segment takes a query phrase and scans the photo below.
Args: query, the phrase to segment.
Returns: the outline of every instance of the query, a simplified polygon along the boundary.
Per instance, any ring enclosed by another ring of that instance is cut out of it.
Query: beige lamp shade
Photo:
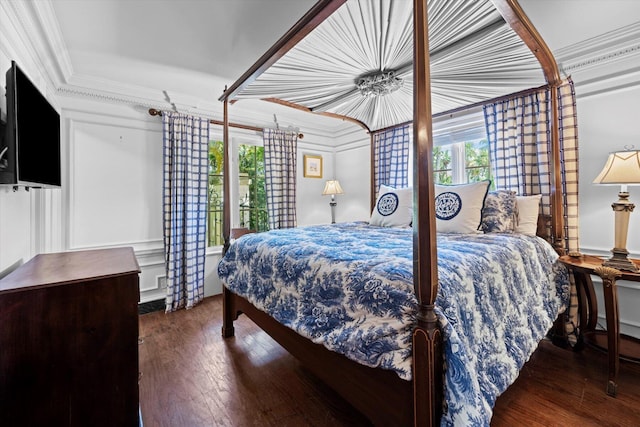
[[[322,195],[329,195],[344,194],[343,190],[338,180],[328,180],[325,185]]]
[[[621,185],[628,184],[640,184],[640,151],[634,150],[632,151],[623,151],[610,153],[606,163],[599,175],[594,179],[593,183],[598,184],[617,184]]]

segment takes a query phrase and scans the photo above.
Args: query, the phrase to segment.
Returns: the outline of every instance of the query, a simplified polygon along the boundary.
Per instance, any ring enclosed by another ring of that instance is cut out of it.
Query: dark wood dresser
[[[134,426],[139,424],[138,365],[138,329],[139,267],[132,248],[111,249],[45,254],[38,255],[0,281],[0,424],[5,426]]]

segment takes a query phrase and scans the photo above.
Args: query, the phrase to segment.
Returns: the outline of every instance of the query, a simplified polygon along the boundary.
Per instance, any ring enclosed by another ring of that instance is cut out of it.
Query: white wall
[[[15,59],[39,88],[61,112],[61,137],[63,184],[62,189],[32,190],[28,192],[23,188],[15,191],[10,187],[0,187],[0,278],[38,253],[126,246],[133,246],[142,271],[140,285],[142,302],[164,298],[165,280],[161,217],[162,161],[161,118],[149,116],[146,108],[130,103],[119,103],[101,96],[90,98],[65,94],[56,96],[55,92],[39,72],[38,61],[31,56],[29,48],[16,49],[17,43],[5,44],[1,40],[21,40],[12,26],[1,26],[0,31],[0,70],[9,69],[11,59]],[[321,195],[325,180],[334,175],[334,154],[325,136],[309,131],[299,143],[298,160],[301,166],[303,153],[323,155],[324,173],[323,179],[303,178],[302,169],[298,169],[298,221],[300,225],[329,223],[328,199]],[[222,292],[216,271],[222,248],[209,248],[207,253],[205,295],[211,295]],[[242,119],[242,108],[235,108],[234,120],[251,124],[252,116]],[[231,129],[231,136],[260,138],[253,133]],[[0,108],[6,116],[6,102],[4,96],[0,96]]]
[[[164,294],[164,262],[162,234],[162,137],[160,124],[145,112],[127,105],[116,105],[98,101],[60,97],[62,105],[63,151],[63,201],[64,219],[61,227],[63,238],[63,250],[81,250],[125,246],[133,247],[142,271],[140,283],[142,301],[161,298]]]
[[[27,15],[19,19],[6,17],[17,9],[33,7],[31,3],[0,2],[0,71],[8,70],[11,59],[15,59],[34,82],[62,113],[63,127],[63,165],[65,183],[61,190],[14,191],[0,187],[0,276],[39,252],[132,245],[142,269],[141,285],[143,301],[162,297],[164,273],[160,224],[160,120],[136,105],[148,105],[150,99],[141,99],[138,104],[135,97],[128,93],[117,94],[98,96],[94,99],[74,95],[73,91],[57,94],[53,76],[64,74],[49,57],[61,55],[56,46],[51,46]],[[555,53],[564,71],[573,75],[577,91],[580,150],[580,183],[581,251],[607,255],[612,244],[613,216],[610,206],[618,189],[591,185],[591,181],[600,169],[608,152],[632,144],[640,147],[637,130],[640,89],[640,55],[638,29],[633,27],[620,33],[572,46]],[[324,173],[323,179],[303,178],[301,166],[298,172],[298,221],[300,225],[330,222],[329,197],[321,195],[325,180],[335,177],[340,180],[346,194],[337,196],[336,221],[365,220],[369,218],[369,135],[359,130],[343,135],[327,135],[320,130],[305,132],[305,138],[299,142],[298,160],[300,165],[304,154],[323,155]],[[620,312],[623,331],[640,337],[640,288],[637,284],[620,282]],[[220,255],[218,249],[210,249],[207,258],[207,295],[221,290],[214,270]],[[632,215],[628,246],[634,257],[640,257],[640,207]],[[253,115],[233,106],[232,111],[240,111],[234,121],[262,125]],[[631,188],[631,198],[640,205],[640,189]],[[6,110],[3,86],[0,90],[0,109]]]
[[[638,99],[640,99],[640,76],[637,72],[621,70],[625,75],[636,74],[635,82],[621,87],[616,85],[617,79],[606,78],[611,73],[617,74],[618,70],[614,63],[606,66],[606,74],[598,82],[599,86],[613,85],[612,90],[604,90],[592,91],[588,84],[580,85],[580,75],[576,75],[576,91],[577,97],[580,168],[579,202],[580,216],[580,242],[581,252],[609,257],[613,246],[614,224],[614,214],[610,204],[617,200],[618,186],[592,185],[593,180],[603,167],[609,152],[623,150],[627,144],[640,150],[640,134],[638,130]],[[619,281],[618,286],[619,315],[621,332],[636,337],[640,337],[640,283]],[[633,258],[640,258],[640,211],[638,207],[631,215],[627,244],[627,248]],[[598,278],[594,278],[594,286],[598,300],[600,324],[605,325],[602,283]],[[640,187],[629,186],[630,200],[640,207]],[[640,59],[637,64],[640,68]]]
[[[298,226],[320,224],[326,224],[331,222],[331,216],[329,204],[330,196],[323,196],[322,193],[326,181],[334,178],[335,174],[333,148],[327,145],[323,145],[323,141],[305,136],[305,138],[298,141],[297,172],[297,192],[296,196],[297,210],[296,214]],[[322,156],[323,162],[323,174],[322,178],[318,178],[304,177],[303,170],[304,165],[303,160],[303,155],[318,155]]]
[[[59,236],[53,232],[51,222],[59,219],[59,190],[32,190],[28,192],[24,189],[14,191],[12,187],[0,186],[0,277],[2,277],[38,253],[44,248],[49,248],[59,244]],[[28,44],[18,21],[7,18],[5,8],[9,5],[3,1],[0,7],[0,118],[6,121],[5,74],[11,64],[11,60],[15,60],[31,80],[54,106],[58,105],[54,88]]]
[[[340,182],[345,194],[336,196],[336,222],[361,221],[368,221],[371,215],[370,206],[370,176],[371,171],[370,148],[370,135],[359,129],[349,134],[341,137],[339,148],[336,149],[336,177]]]
[[[162,145],[161,118],[149,116],[146,110],[139,107],[71,97],[61,97],[66,164],[63,191],[64,205],[66,209],[63,227],[65,239],[64,250],[75,250],[122,246],[133,246],[141,268],[141,302],[164,298],[165,284],[162,225]],[[300,225],[329,222],[321,194],[325,179],[303,178],[300,168],[298,172],[298,221]],[[333,175],[333,154],[319,135],[305,135],[307,141],[299,142],[298,157],[301,165],[303,152],[323,155],[325,177]],[[208,248],[205,266],[206,274],[205,296],[220,293],[222,288],[215,271],[222,251],[220,247]],[[230,139],[261,139],[254,133],[231,129]],[[220,137],[220,128],[212,129],[213,136]]]
[[[31,223],[30,219],[31,211],[31,195],[23,191],[15,192],[8,188],[0,188],[0,277],[2,277],[32,257],[33,252],[31,248]]]
[[[84,91],[77,91],[77,86],[57,92],[56,87],[65,83],[61,78],[60,62],[51,61],[50,55],[61,57],[57,40],[46,36],[39,26],[52,24],[39,22],[42,16],[37,4],[22,2],[11,3],[1,2],[0,7],[0,69],[2,73],[9,68],[11,60],[15,60],[61,114],[61,137],[63,184],[61,189],[30,190],[0,187],[0,278],[38,253],[129,246],[133,247],[141,269],[141,302],[164,298],[165,280],[161,217],[162,161],[161,119],[148,114],[146,106],[160,107],[165,105],[163,91],[141,88],[137,94],[127,82],[105,82],[99,91],[88,85]],[[323,155],[324,164],[324,179],[302,178],[302,168],[298,172],[298,221],[300,225],[330,222],[329,211],[321,194],[325,179],[334,174],[334,155],[327,136],[318,131],[305,131],[305,139],[299,141],[299,164],[306,153]],[[222,248],[208,248],[205,270],[205,295],[211,295],[222,292],[216,269]],[[272,111],[261,115],[245,109],[240,105],[230,108],[232,121],[259,126],[264,124]],[[189,107],[191,114],[221,117],[222,106],[218,103],[197,102],[185,96],[190,105],[202,104],[205,108]],[[231,129],[231,138],[258,138],[254,132]],[[6,115],[4,85],[0,85],[0,108],[3,120]],[[182,99],[181,94],[172,94],[172,99]]]

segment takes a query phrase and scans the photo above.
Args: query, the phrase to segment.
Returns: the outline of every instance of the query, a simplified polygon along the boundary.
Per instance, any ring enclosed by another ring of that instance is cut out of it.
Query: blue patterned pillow
[[[438,232],[467,233],[477,233],[480,227],[482,210],[490,182],[490,180],[462,185],[435,185],[436,196],[435,201],[436,227]]]
[[[517,203],[515,191],[503,190],[488,192],[482,212],[482,217],[481,230],[486,233],[513,233],[515,229],[517,216]]]
[[[411,187],[399,189],[395,189],[384,185],[380,185],[379,194],[371,216],[370,224],[385,227],[410,227],[413,216],[413,191]]]

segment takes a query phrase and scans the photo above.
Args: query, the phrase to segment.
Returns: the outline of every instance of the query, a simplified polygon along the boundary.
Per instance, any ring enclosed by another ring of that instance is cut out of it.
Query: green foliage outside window
[[[264,154],[264,147],[251,145],[240,145],[238,154],[240,179],[240,198],[239,202],[240,222],[240,226],[244,227],[257,231],[264,231],[268,230],[268,222],[265,179]]]
[[[483,140],[464,142],[465,162],[464,169],[465,167],[466,182],[476,182],[492,178],[489,157],[488,143],[486,139],[481,139]],[[433,150],[433,162],[435,182],[439,184],[454,184],[453,179],[452,149],[452,145],[436,146]]]
[[[244,227],[258,231],[266,231],[268,227],[268,221],[266,205],[266,196],[264,162],[264,148],[260,146],[246,145],[239,145],[238,150],[239,182],[239,208],[240,222],[239,227]],[[224,244],[222,232],[223,206],[224,202],[223,195],[223,141],[210,141],[209,148],[208,212],[208,246],[215,246]]]
[[[224,242],[222,234],[223,202],[223,141],[210,141],[209,146],[209,166],[208,189],[208,223],[207,232],[208,236],[207,241],[208,246],[213,246],[222,245]]]
[[[492,179],[492,178],[489,160],[489,151],[488,142],[485,138],[478,141],[465,143],[465,167],[467,178],[467,182],[475,182]]]
[[[452,178],[451,151],[450,147],[444,146],[437,146],[433,148],[434,176],[434,182],[438,184],[452,184]]]

